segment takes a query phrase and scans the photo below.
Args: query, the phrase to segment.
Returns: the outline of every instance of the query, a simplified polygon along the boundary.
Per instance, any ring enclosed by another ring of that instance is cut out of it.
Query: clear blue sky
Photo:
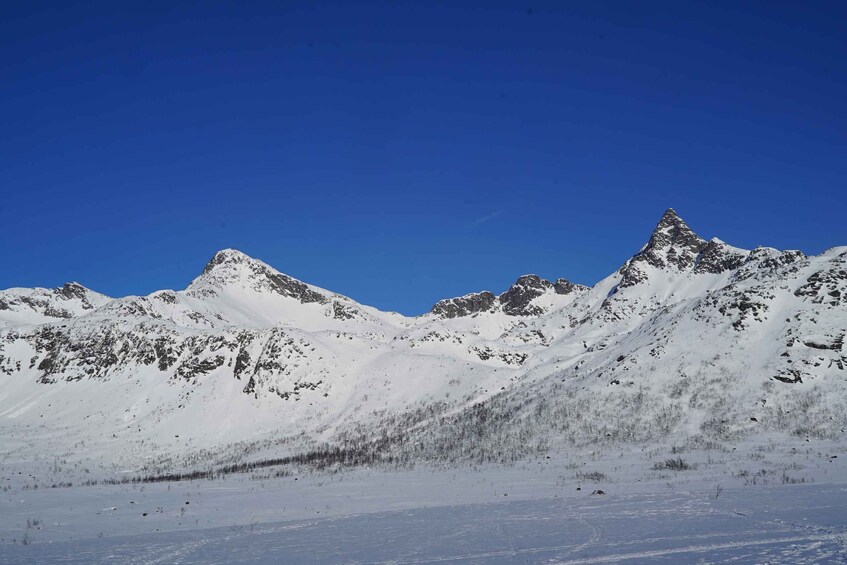
[[[217,249],[233,246],[299,278],[385,309],[420,314],[438,299],[483,289],[502,291],[520,274],[530,272],[592,284],[612,271],[641,246],[665,208],[674,207],[703,237],[717,236],[737,246],[769,245],[814,253],[847,241],[847,8],[844,2],[609,3],[483,2],[344,2],[192,3],[5,3],[0,23],[0,230],[0,286],[56,286],[71,279],[111,295],[144,294],[160,288],[184,288]]]

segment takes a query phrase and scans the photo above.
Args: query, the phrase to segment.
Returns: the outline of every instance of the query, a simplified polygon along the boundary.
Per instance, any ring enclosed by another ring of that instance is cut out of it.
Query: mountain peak
[[[303,303],[327,303],[327,297],[305,283],[280,272],[263,262],[235,249],[227,248],[217,252],[205,267],[202,274],[189,285],[190,291],[202,286],[222,287],[234,285],[238,287],[251,289],[258,292],[272,293],[294,298]]]
[[[670,243],[674,243],[677,239],[684,238],[692,238],[700,239],[678,214],[673,208],[668,208],[663,214],[658,223],[651,236],[651,242],[655,237],[666,236],[671,239]]]
[[[699,254],[706,247],[707,242],[693,231],[682,219],[673,208],[668,208],[664,213],[653,231],[647,244],[631,259],[621,269],[623,277],[619,287],[624,288],[646,280],[645,264],[655,268],[662,269],[673,267],[679,270],[686,270],[694,265]]]
[[[232,248],[228,248],[218,251],[206,265],[203,271],[204,274],[209,272],[219,265],[226,264],[242,264],[254,261],[252,258],[240,251]]]
[[[74,281],[65,283],[62,287],[55,289],[56,294],[60,295],[67,299],[82,299],[91,291],[79,283]]]
[[[641,253],[671,248],[698,253],[707,242],[696,234],[672,208],[668,208],[664,213],[653,231],[646,247]]]
[[[681,220],[681,219],[675,209],[671,207],[668,207],[663,214],[662,219],[668,218],[673,219],[673,218]]]

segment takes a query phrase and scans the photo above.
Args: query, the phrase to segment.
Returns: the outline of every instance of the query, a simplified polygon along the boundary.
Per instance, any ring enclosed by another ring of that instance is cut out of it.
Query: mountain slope
[[[90,290],[75,282],[65,283],[62,287],[53,289],[37,288],[30,289],[22,288],[13,288],[0,292],[0,327],[16,325],[36,324],[77,317],[89,313],[111,301],[109,297]]]
[[[666,211],[645,246],[616,271],[590,288],[526,274],[499,296],[487,291],[438,302],[430,313],[414,318],[386,313],[293,278],[235,250],[219,251],[185,291],[160,291],[144,297],[110,299],[73,284],[54,291],[13,289],[0,293],[0,422],[5,436],[24,443],[14,453],[23,458],[36,449],[68,450],[82,436],[87,457],[133,468],[146,465],[161,469],[189,467],[199,453],[217,452],[221,461],[237,460],[257,451],[292,453],[316,443],[370,445],[404,459],[497,459],[544,451],[554,442],[665,441],[674,438],[700,445],[764,433],[844,439],[847,311],[847,247],[835,247],[816,257],[762,247],[749,251],[697,236],[673,210]]]

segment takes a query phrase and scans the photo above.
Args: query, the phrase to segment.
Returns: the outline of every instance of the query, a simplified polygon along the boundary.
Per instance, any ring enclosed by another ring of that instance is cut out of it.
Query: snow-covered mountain
[[[217,461],[236,461],[257,453],[293,453],[313,445],[368,446],[375,458],[500,460],[543,451],[557,445],[612,442],[671,441],[700,445],[733,441],[751,434],[782,434],[843,439],[847,420],[847,350],[847,247],[835,247],[817,256],[763,247],[748,251],[696,235],[673,210],[666,211],[645,245],[616,271],[591,287],[526,274],[500,294],[484,291],[440,301],[426,314],[412,318],[362,305],[352,299],[299,281],[233,249],[219,251],[187,289],[113,299],[71,282],[58,289],[10,289],[0,293],[0,431],[20,445],[12,452],[23,459],[45,451],[137,468],[190,468],[200,456]]]

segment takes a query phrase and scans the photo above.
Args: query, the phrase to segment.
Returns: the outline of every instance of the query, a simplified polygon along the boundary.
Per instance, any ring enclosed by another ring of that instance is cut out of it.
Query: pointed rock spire
[[[695,233],[691,229],[676,212],[673,208],[668,208],[664,213],[652,234],[648,243],[647,248],[656,249],[672,246],[686,248],[697,252],[705,246],[706,242]]]
[[[647,277],[645,266],[649,265],[658,269],[674,268],[678,270],[687,270],[694,265],[699,254],[706,247],[707,242],[695,233],[682,219],[673,208],[668,208],[662,216],[644,248],[640,251],[622,267],[621,272],[623,276],[619,287],[624,288],[643,282]]]

